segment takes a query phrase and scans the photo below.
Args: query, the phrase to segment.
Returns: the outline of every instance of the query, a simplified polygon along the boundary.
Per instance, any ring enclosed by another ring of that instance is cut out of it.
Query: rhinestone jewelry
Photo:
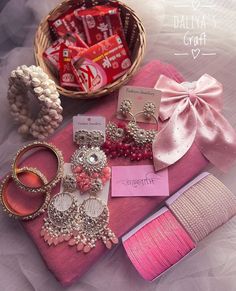
[[[69,242],[69,246],[76,246],[77,251],[82,251],[85,253],[91,252],[91,249],[95,248],[97,240],[102,240],[106,247],[110,249],[113,244],[118,244],[118,239],[108,226],[109,220],[109,209],[101,200],[94,197],[90,197],[81,204],[79,208],[79,228],[73,232],[73,237]]]
[[[115,158],[119,157],[130,158],[131,161],[138,161],[148,159],[152,159],[152,142],[154,137],[156,133],[155,131],[146,131],[145,134],[139,135],[137,133],[140,128],[139,128],[134,120],[132,120],[127,124],[119,122],[118,124],[112,123],[108,123],[107,128],[106,136],[107,138],[105,142],[102,147],[105,153],[111,158]],[[122,131],[123,135],[123,138],[118,137],[117,139],[115,132],[118,130]],[[141,139],[142,143],[139,143]],[[145,143],[142,142],[145,141]]]
[[[8,213],[9,216],[16,219],[27,220],[31,220],[35,218],[43,213],[47,207],[50,200],[50,193],[47,191],[41,194],[45,197],[43,202],[41,206],[35,211],[31,213],[22,215],[12,208],[11,207],[6,196],[7,192],[6,190],[12,179],[14,181],[11,175],[8,175],[2,182],[0,188],[0,197],[1,203],[3,207],[3,210]],[[21,167],[23,168],[19,169],[18,174],[25,173],[30,173],[34,174],[39,178],[43,185],[47,183],[47,179],[46,178],[41,172],[34,168],[28,167]],[[34,196],[32,196],[32,199],[34,199]]]
[[[88,145],[88,141],[89,143],[88,138],[89,132],[85,130],[79,130],[75,132],[75,140],[76,144],[80,146],[84,146]]]
[[[132,106],[132,102],[129,100],[125,100],[127,99],[123,100],[120,106],[120,111],[119,109],[120,113],[124,116],[126,116],[130,113]]]
[[[105,138],[103,132],[98,130],[91,131],[81,130],[77,130],[75,134],[75,143],[81,147],[85,146],[89,147],[90,146],[101,146],[104,142]]]
[[[77,186],[77,183],[76,178],[73,174],[69,174],[64,177],[63,178],[63,187],[66,192],[70,192],[71,193],[75,191]]]
[[[21,188],[26,191],[33,192],[44,192],[51,189],[52,188],[60,181],[63,175],[63,165],[64,161],[62,153],[53,145],[49,143],[36,141],[21,148],[17,153],[14,159],[13,158],[12,171],[12,176],[15,183]],[[56,157],[57,161],[57,174],[56,172],[55,177],[42,186],[33,188],[25,184],[18,178],[18,174],[20,170],[18,167],[18,164],[24,155],[29,151],[36,148],[43,148],[48,150]]]
[[[107,162],[107,158],[104,152],[97,147],[93,147],[91,148],[82,148],[78,150],[72,155],[71,162],[73,166],[74,167],[81,166],[84,170],[84,171],[88,173],[99,172],[106,166]]]
[[[77,223],[78,209],[77,203],[74,197],[70,193],[66,192],[62,192],[54,196],[51,200],[48,206],[48,210],[47,211],[48,217],[44,219],[44,225],[43,225],[40,233],[44,240],[49,245],[55,245],[55,246],[64,241],[69,241],[72,236],[74,230],[78,227]]]
[[[71,158],[72,169],[78,166],[78,165],[82,165],[84,156],[85,154],[86,149],[87,148],[83,147],[75,151]]]
[[[138,144],[143,145],[147,143],[152,143],[157,133],[155,130],[146,130],[142,129],[137,126],[136,122],[132,121],[130,121],[127,126],[129,134],[133,137],[134,141]]]
[[[90,194],[90,195],[94,196],[98,194],[103,188],[103,184],[102,180],[98,178],[98,179],[93,180],[91,184],[91,188],[89,192]]]
[[[141,129],[137,124],[136,120],[136,116],[140,114],[144,114],[146,118],[150,119],[151,117],[155,120],[157,128],[158,130],[158,121],[154,114],[153,113],[152,115],[153,109],[155,114],[155,106],[153,103],[149,102],[147,103],[146,103],[144,107],[144,111],[139,112],[134,115],[132,120],[128,123],[127,129],[129,133],[133,138],[136,144],[139,145],[144,145],[148,143],[152,143],[157,133],[157,131],[155,130],[149,130]]]
[[[156,108],[155,104],[151,102],[146,102],[148,103],[145,103],[143,110],[144,115],[146,119],[150,119],[155,113]]]
[[[109,122],[106,127],[106,133],[107,137],[111,140],[116,141],[123,139],[125,135],[125,131],[124,129],[117,126],[116,124]]]
[[[72,171],[74,174],[76,178],[77,184],[77,188],[80,190],[81,194],[86,192],[92,195],[94,195],[101,191],[103,187],[111,177],[111,170],[109,166],[104,167],[101,171],[97,173],[98,172],[89,173],[84,170],[82,166],[79,165],[75,167],[72,166]],[[100,186],[100,182],[102,183],[102,187]]]
[[[99,147],[104,143],[105,139],[104,135],[102,131],[96,130],[98,131],[94,131],[90,132],[89,140],[89,144],[90,146],[94,146]]]

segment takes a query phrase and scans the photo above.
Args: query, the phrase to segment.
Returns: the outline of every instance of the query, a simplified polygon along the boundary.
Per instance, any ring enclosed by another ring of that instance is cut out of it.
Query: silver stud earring
[[[80,147],[87,146],[87,147],[92,146],[100,146],[104,143],[105,139],[103,132],[98,130],[91,131],[81,130],[77,130],[75,134],[75,140],[76,144],[80,146]]]
[[[143,113],[146,119],[151,119],[152,116],[154,116],[156,108],[155,104],[152,102],[148,102],[146,103],[145,104],[143,109]]]
[[[130,100],[124,99],[126,100],[123,100],[120,106],[119,112],[124,116],[126,117],[129,114],[131,114],[132,102]]]
[[[81,166],[86,173],[90,174],[96,172],[100,172],[107,164],[107,158],[105,154],[100,148],[96,147],[92,148],[84,148],[76,150],[74,154],[72,155],[71,160],[72,168],[76,168],[77,166]]]
[[[87,146],[89,141],[89,132],[85,130],[79,130],[75,132],[75,138],[74,136],[75,142],[76,144],[82,147],[83,146]]]
[[[77,184],[75,176],[73,174],[69,174],[64,177],[63,178],[63,187],[64,191],[72,193],[73,192],[76,190]]]

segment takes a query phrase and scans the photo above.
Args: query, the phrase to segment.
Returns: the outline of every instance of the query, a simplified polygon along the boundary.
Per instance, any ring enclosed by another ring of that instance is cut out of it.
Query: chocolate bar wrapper
[[[75,57],[72,61],[75,75],[76,75],[77,81],[82,91],[88,92],[89,91],[94,91],[104,86],[113,82],[122,75],[130,68],[131,64],[128,54],[123,44],[122,40],[119,35],[115,35],[94,45],[82,53],[79,57]],[[76,63],[79,59],[79,58],[83,60],[82,65],[77,66]]]
[[[127,50],[127,46],[124,33],[119,11],[118,8],[110,5],[101,5],[99,6],[95,6],[85,10],[77,9],[74,13],[78,20],[82,22],[86,40],[89,46],[91,46],[101,41],[106,39],[111,36],[117,34],[121,37],[123,43]]]

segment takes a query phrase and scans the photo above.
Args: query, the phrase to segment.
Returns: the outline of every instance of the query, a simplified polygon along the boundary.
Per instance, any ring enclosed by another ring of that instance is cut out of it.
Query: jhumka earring
[[[155,116],[155,112],[156,108],[154,103],[148,101],[144,106],[144,110],[134,115],[130,112],[129,113],[131,117],[132,117],[127,126],[125,123],[117,123],[119,124],[112,123],[108,123],[106,129],[106,135],[107,139],[103,146],[104,151],[109,157],[114,158],[121,157],[130,158],[131,161],[138,161],[148,159],[152,159],[152,143],[157,133],[158,127],[158,121]],[[148,130],[142,129],[137,125],[136,118],[139,114],[143,114],[146,119],[153,118],[157,125],[157,130]]]

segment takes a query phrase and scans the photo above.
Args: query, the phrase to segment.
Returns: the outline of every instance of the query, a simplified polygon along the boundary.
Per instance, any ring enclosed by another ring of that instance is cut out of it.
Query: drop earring
[[[62,192],[55,195],[51,200],[48,206],[47,212],[47,216],[44,220],[44,225],[43,225],[40,233],[44,240],[49,246],[53,245],[57,245],[65,241],[69,241],[72,236],[74,230],[78,228],[77,221],[78,212],[78,208],[77,203],[74,197],[68,192]]]

